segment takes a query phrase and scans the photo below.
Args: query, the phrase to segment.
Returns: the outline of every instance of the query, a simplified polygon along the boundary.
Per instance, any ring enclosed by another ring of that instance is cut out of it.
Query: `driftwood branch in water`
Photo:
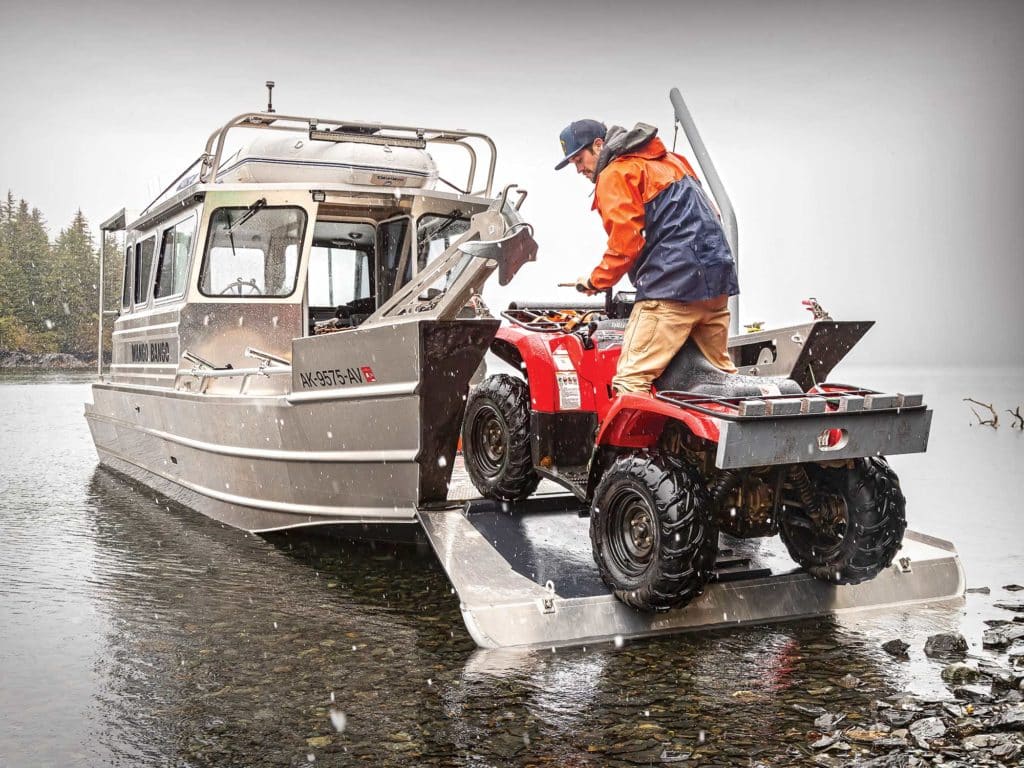
[[[983,419],[979,413],[972,406],[971,409],[972,412],[978,420],[979,425],[983,425],[990,426],[995,429],[999,426],[998,415],[992,404],[984,403],[971,398],[963,398],[963,401],[973,403],[986,409],[991,413],[992,417],[989,419]]]
[[[1017,428],[1024,431],[1024,417],[1021,413],[1021,406],[1019,406],[1015,410],[1006,410],[1013,418],[1014,420],[1011,424],[1011,428]]]

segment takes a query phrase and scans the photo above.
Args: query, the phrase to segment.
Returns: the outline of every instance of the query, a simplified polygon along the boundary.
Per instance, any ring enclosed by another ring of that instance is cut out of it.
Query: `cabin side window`
[[[147,303],[155,245],[155,236],[151,236],[135,246],[134,283],[134,302],[137,306]]]
[[[134,251],[133,247],[129,245],[125,250],[124,272],[122,302],[122,309],[126,310],[131,308],[133,289],[133,255]]]
[[[180,295],[184,292],[188,268],[196,226],[196,217],[193,215],[164,230],[156,270],[156,277],[154,289],[154,298],[158,299]]]
[[[427,263],[443,253],[468,231],[470,222],[461,212],[457,210],[447,215],[440,215],[430,214],[421,216],[417,223],[417,242],[418,264],[419,270],[423,269]]]
[[[446,251],[469,230],[470,222],[458,209],[446,215],[429,214],[421,216],[417,221],[417,254],[418,272],[423,270],[428,264]],[[443,291],[449,287],[468,264],[472,257],[465,255],[451,270],[437,280],[432,287]]]
[[[298,266],[298,254],[303,242],[307,220],[306,212],[300,207],[267,207],[259,201],[251,207],[224,207],[216,209],[210,217],[209,230],[199,283],[201,294],[210,297],[286,297],[294,293]]]

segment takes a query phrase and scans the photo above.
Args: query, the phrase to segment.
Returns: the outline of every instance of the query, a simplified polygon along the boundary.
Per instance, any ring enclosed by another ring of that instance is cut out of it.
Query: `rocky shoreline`
[[[1007,656],[997,659],[968,655],[968,641],[957,633],[929,636],[923,650],[927,657],[951,662],[942,670],[942,678],[952,694],[952,698],[929,698],[907,695],[875,700],[868,712],[831,712],[822,707],[793,705],[797,711],[813,720],[813,729],[806,733],[810,763],[825,768],[911,768],[940,765],[950,768],[1024,766],[1024,601],[1003,601],[995,606],[1016,613],[1012,618],[988,620],[982,646]],[[899,639],[882,644],[884,651],[897,658],[906,658],[910,647]],[[861,682],[849,675],[840,684],[853,687]],[[1019,591],[1018,585],[1007,585],[1006,591]]]
[[[29,353],[18,351],[10,351],[0,350],[0,370],[11,369],[84,370],[94,367],[95,361],[82,360],[75,356],[67,353]]]

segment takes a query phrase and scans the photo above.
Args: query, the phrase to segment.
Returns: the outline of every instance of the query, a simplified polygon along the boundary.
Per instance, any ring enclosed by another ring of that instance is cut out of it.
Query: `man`
[[[705,196],[693,170],[684,157],[667,151],[654,127],[639,122],[630,132],[616,125],[608,129],[598,121],[586,119],[573,122],[559,134],[564,157],[555,167],[556,171],[571,163],[596,185],[593,207],[601,215],[609,242],[600,264],[586,277],[579,278],[576,289],[589,294],[614,286],[627,272],[637,292],[636,303],[628,321],[613,386],[617,392],[646,392],[690,336],[707,359],[724,372],[737,372],[727,352],[729,325],[728,297],[739,293],[736,269],[717,215]]]

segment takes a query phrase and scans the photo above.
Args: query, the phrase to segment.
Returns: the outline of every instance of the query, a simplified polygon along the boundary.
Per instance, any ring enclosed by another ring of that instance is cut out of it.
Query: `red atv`
[[[737,537],[781,536],[793,559],[815,577],[837,584],[854,584],[870,579],[891,564],[905,533],[905,502],[898,480],[882,455],[925,451],[932,416],[919,395],[881,392],[822,381],[873,323],[832,321],[814,302],[815,320],[802,325],[747,334],[730,341],[730,352],[741,373],[731,376],[711,366],[691,340],[655,382],[655,396],[614,395],[610,387],[634,295],[608,292],[605,306],[578,305],[555,308],[512,303],[490,349],[525,376],[489,375],[469,396],[463,429],[464,462],[475,487],[486,497],[513,503],[531,496],[543,477],[562,484],[588,505],[593,553],[603,579],[623,602],[643,610],[662,611],[685,605],[712,579],[720,531]]]

